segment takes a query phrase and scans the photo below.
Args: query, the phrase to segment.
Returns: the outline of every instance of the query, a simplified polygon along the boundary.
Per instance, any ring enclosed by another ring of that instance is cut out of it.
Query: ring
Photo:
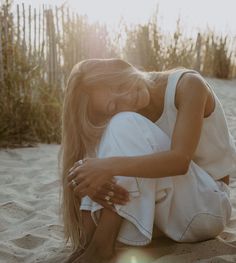
[[[79,166],[83,164],[83,159],[80,160],[75,163],[79,165]]]
[[[113,191],[109,191],[108,194],[108,196],[113,197],[114,196],[114,192]]]
[[[109,205],[113,205],[113,202],[109,201],[107,201],[108,206]]]
[[[78,184],[74,179],[70,182],[72,183],[72,187],[75,188]]]
[[[107,197],[106,195],[104,199],[108,202],[111,200],[111,196],[107,195]]]

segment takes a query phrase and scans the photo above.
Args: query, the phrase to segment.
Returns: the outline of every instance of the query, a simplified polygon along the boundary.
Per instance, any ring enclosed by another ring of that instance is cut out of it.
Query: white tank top
[[[201,77],[211,90],[212,93],[215,99],[215,108],[211,115],[205,118],[204,119],[199,143],[195,152],[193,159],[193,161],[197,164],[216,180],[217,180],[233,173],[236,171],[236,148],[233,141],[233,138],[229,131],[223,109],[221,104],[214,92],[210,87],[206,80]],[[187,72],[195,73],[200,75],[198,72],[186,69],[181,69],[174,72],[169,75],[165,94],[164,110],[160,118],[155,122],[171,139],[177,115],[177,110],[175,106],[175,95],[177,83],[181,76]]]

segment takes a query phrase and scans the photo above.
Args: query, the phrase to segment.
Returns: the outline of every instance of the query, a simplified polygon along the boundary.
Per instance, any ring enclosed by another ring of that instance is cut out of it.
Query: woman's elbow
[[[191,161],[191,158],[188,156],[184,154],[180,153],[176,153],[176,173],[177,171],[176,175],[182,175],[187,173],[188,172]]]

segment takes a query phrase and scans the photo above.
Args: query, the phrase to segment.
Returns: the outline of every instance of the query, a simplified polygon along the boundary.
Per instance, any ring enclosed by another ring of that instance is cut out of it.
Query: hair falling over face
[[[75,162],[86,157],[92,157],[96,156],[96,148],[107,125],[96,126],[88,119],[88,107],[89,99],[88,90],[95,88],[99,88],[101,85],[109,87],[113,85],[127,85],[127,89],[138,82],[150,86],[152,82],[145,73],[138,70],[128,63],[120,59],[89,59],[76,64],[71,71],[64,94],[64,98],[62,118],[62,134],[61,149],[59,155],[59,162],[62,186],[61,197],[61,207],[64,226],[64,230],[66,241],[70,240],[74,249],[84,247],[86,241],[83,231],[83,225],[80,208],[80,199],[74,195],[73,191],[68,187],[67,178],[68,172]]]

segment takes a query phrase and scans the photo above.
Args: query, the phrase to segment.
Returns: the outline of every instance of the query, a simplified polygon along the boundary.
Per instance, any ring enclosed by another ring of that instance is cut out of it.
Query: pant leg
[[[131,177],[117,177],[117,183],[121,185],[130,192],[131,200],[126,206],[115,205],[117,213],[124,218],[118,237],[118,240],[124,243],[132,245],[145,245],[151,241],[154,221],[165,234],[176,241],[194,241],[209,238],[218,234],[221,230],[226,221],[226,213],[229,209],[227,196],[219,190],[217,183],[206,173],[202,169],[192,162],[189,170],[186,175],[173,177],[154,179],[146,179]],[[139,114],[130,112],[124,112],[118,114],[112,118],[102,138],[98,152],[98,157],[119,156],[131,156],[148,154],[168,150],[170,147],[170,140],[166,134],[153,123]],[[81,209],[91,210],[93,218],[97,223],[99,216],[99,211],[102,207],[87,198],[82,201]],[[198,231],[202,226],[210,231]],[[226,212],[223,208],[224,204],[227,207]]]
[[[231,214],[231,206],[228,192],[226,188],[222,187],[221,182],[214,181],[206,172],[193,162],[191,162],[188,172],[184,175],[173,177],[172,178],[173,187],[168,189],[168,193],[165,199],[156,202],[155,213],[155,222],[160,230],[173,240],[180,242],[193,242],[202,241],[213,238],[220,234],[229,221]]]
[[[167,135],[153,123],[139,114],[131,112],[123,112],[116,115],[112,118],[105,131],[101,140],[97,155],[98,157],[121,156],[133,156],[149,154],[159,151],[164,151],[170,148],[170,141]],[[130,202],[124,206],[120,205],[115,206],[117,213],[124,218],[118,237],[118,240],[126,244],[135,245],[147,245],[151,240],[154,221],[156,194],[156,179],[145,179],[141,178],[117,176],[116,179],[117,183],[129,191],[130,195]],[[87,198],[82,200],[81,209],[91,210],[95,222],[98,222],[100,206],[86,197]],[[163,180],[161,190],[158,194],[158,198],[162,198],[166,193],[164,189],[171,183],[171,179]]]

